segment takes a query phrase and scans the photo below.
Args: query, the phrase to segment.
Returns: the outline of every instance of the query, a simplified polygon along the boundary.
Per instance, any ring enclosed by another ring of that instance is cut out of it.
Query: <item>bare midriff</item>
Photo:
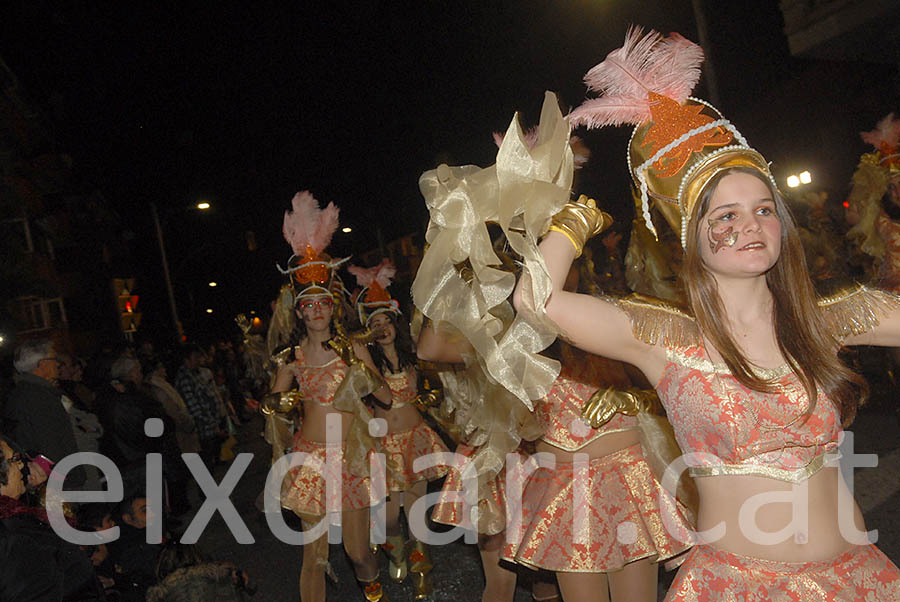
[[[863,517],[837,467],[824,467],[804,482],[796,484],[756,475],[722,475],[699,477],[695,479],[700,497],[698,521],[698,532],[713,530],[717,525],[724,524],[724,535],[716,539],[708,535],[702,539],[714,547],[742,555],[782,562],[803,562],[829,560],[856,545],[867,543],[861,538],[865,529]],[[760,506],[753,502],[767,498],[765,494],[772,494],[771,498],[782,500]],[[743,530],[741,520],[742,508],[744,508],[744,524],[756,527]],[[843,517],[847,539],[842,535],[840,524]],[[759,533],[768,534],[769,541],[760,541]],[[807,489],[805,500],[800,488]],[[860,533],[855,536],[851,534],[854,530]],[[785,498],[795,500],[793,505]],[[757,507],[755,514],[750,509]]]
[[[300,431],[301,437],[310,441],[321,443],[329,443],[326,435],[327,417],[332,414],[340,416],[341,422],[340,438],[339,442],[343,442],[347,437],[353,417],[351,413],[339,411],[330,406],[322,405],[312,402],[303,403],[303,419]]]
[[[394,433],[409,430],[413,428],[422,422],[422,417],[418,410],[412,405],[404,405],[404,406],[387,410],[376,406],[375,416],[386,420],[388,428],[388,433]]]
[[[590,460],[603,457],[631,446],[640,442],[640,437],[638,429],[618,432],[609,433],[601,436],[575,451],[568,451],[552,445],[542,440],[537,441],[535,449],[539,452],[548,452],[553,454],[558,462],[573,462],[577,454],[586,454]]]

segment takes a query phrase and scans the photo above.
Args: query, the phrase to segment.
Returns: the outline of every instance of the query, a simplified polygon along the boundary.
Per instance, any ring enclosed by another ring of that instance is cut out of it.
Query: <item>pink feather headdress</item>
[[[885,165],[893,171],[900,169],[900,155],[898,155],[898,145],[900,145],[900,119],[894,119],[894,113],[890,113],[879,121],[874,130],[860,133],[862,140],[875,148],[879,156],[879,164]]]
[[[339,208],[330,202],[324,210],[319,208],[319,203],[309,191],[303,191],[295,194],[292,200],[292,209],[284,211],[283,234],[286,240],[291,246],[295,255],[305,255],[307,247],[311,247],[316,254],[320,253],[330,244],[332,237],[338,226]]]
[[[609,53],[604,61],[589,70],[584,79],[589,89],[600,96],[586,101],[569,114],[570,124],[591,128],[632,123],[636,126],[629,142],[628,157],[630,171],[640,194],[643,218],[648,229],[656,234],[650,215],[649,198],[653,197],[659,210],[676,231],[680,231],[682,245],[686,247],[687,226],[700,193],[717,171],[740,165],[759,170],[775,187],[775,181],[764,158],[747,144],[740,132],[713,107],[704,101],[689,96],[700,79],[703,52],[700,46],[675,33],[665,37],[653,30],[645,34],[641,28],[633,27],[628,30],[622,47]]]
[[[363,287],[357,298],[357,306],[361,324],[367,324],[369,320],[377,314],[387,311],[399,313],[399,303],[389,295],[387,289],[396,273],[396,269],[386,257],[381,263],[370,268],[364,268],[357,266],[349,266],[348,271],[355,276],[359,286]]]
[[[590,154],[590,150],[578,136],[570,136],[569,140],[569,144],[572,149],[575,169],[579,169],[589,160]],[[524,132],[524,143],[529,150],[533,149],[537,144],[539,136],[539,127],[536,126]],[[505,137],[505,132],[495,132],[492,134],[495,145],[499,148],[502,144]]]
[[[334,233],[338,227],[339,208],[330,202],[325,209],[320,209],[318,202],[308,190],[296,193],[292,200],[292,209],[285,211],[282,231],[285,239],[291,246],[293,254],[289,261],[287,270],[278,268],[284,274],[289,274],[297,298],[303,296],[329,294],[335,268],[344,261],[335,262],[323,253],[331,241]]]
[[[592,129],[609,125],[638,124],[651,118],[651,93],[666,97],[680,104],[684,103],[700,79],[703,51],[699,46],[674,32],[666,37],[652,30],[644,36],[642,28],[633,26],[629,29],[622,47],[610,53],[605,60],[588,71],[584,78],[587,88],[601,96],[584,102],[569,115],[572,125],[584,125]]]

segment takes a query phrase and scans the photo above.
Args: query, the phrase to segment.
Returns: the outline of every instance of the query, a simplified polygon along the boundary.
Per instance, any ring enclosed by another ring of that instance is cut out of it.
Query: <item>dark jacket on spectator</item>
[[[28,452],[42,454],[55,463],[65,457],[78,451],[69,415],[62,404],[59,391],[52,382],[29,373],[24,373],[17,376],[17,383],[4,404],[2,432],[14,440]],[[70,472],[66,480],[66,487],[81,485],[85,479],[85,473],[83,467],[77,467]]]
[[[0,599],[20,602],[43,601],[96,601],[105,600],[102,587],[97,579],[89,557],[78,547],[61,539],[45,521],[47,516],[40,510],[28,508],[17,500],[0,495],[0,565]]]

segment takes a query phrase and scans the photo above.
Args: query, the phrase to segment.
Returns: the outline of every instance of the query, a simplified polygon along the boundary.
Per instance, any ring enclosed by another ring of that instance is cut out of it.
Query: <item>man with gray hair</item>
[[[21,342],[14,352],[14,366],[16,370],[16,385],[4,404],[2,431],[31,455],[41,454],[55,464],[63,458],[78,451],[70,419],[61,401],[61,394],[56,385],[59,363],[53,341],[48,338],[33,338]],[[83,468],[79,467],[70,472],[66,480],[66,488],[77,487],[83,483],[85,476]]]

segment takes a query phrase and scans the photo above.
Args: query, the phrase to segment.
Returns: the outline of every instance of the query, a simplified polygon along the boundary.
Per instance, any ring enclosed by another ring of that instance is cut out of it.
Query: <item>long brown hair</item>
[[[701,219],[708,211],[710,200],[720,181],[729,174],[744,173],[752,175],[764,183],[772,195],[781,225],[781,253],[775,264],[766,274],[766,282],[772,294],[775,332],[778,348],[793,371],[797,374],[809,397],[808,416],[814,411],[819,386],[838,407],[845,428],[853,421],[857,408],[869,391],[865,380],[846,366],[837,355],[837,344],[833,334],[828,329],[818,306],[814,287],[809,274],[801,241],[792,216],[782,196],[760,172],[750,168],[734,167],[718,174],[710,180],[698,202],[688,226],[686,251],[681,276],[686,288],[689,305],[703,334],[721,355],[732,374],[742,384],[751,389],[764,392],[775,392],[774,383],[757,375],[749,362],[743,355],[726,327],[727,321],[715,279],[703,262],[699,249],[699,226]]]

